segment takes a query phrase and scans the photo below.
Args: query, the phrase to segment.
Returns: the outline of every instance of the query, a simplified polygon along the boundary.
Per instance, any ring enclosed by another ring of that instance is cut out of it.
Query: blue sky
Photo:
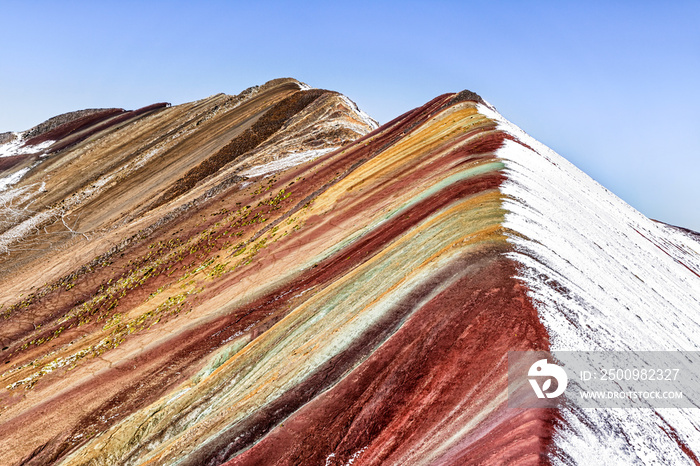
[[[185,102],[220,92],[232,94],[275,77],[292,76],[314,86],[343,92],[382,123],[442,93],[470,89],[482,95],[506,117],[562,155],[649,217],[700,231],[700,2],[612,2],[402,1],[372,2],[235,2],[121,1],[79,2],[3,1],[0,7],[0,131],[26,129],[58,113],[89,107],[137,108],[156,101]]]

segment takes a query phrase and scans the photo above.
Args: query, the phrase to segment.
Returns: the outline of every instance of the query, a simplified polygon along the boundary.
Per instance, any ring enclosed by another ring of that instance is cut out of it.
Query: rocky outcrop
[[[97,114],[114,113],[120,113],[124,111],[123,109],[87,109],[64,113],[51,118],[28,130],[23,135],[27,140],[38,137],[58,127],[86,117],[92,116]]]
[[[16,139],[17,137],[16,133],[10,132],[6,132],[4,133],[0,133],[0,144],[5,144],[10,142]]]

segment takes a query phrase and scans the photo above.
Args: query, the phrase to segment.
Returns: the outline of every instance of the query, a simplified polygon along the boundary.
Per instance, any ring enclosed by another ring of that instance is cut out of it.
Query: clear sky
[[[316,87],[341,91],[382,123],[442,93],[470,89],[482,95],[507,118],[567,158],[647,216],[700,231],[700,2],[616,1],[436,1],[338,2],[112,1],[64,1],[0,1],[0,131],[25,130],[51,116],[76,109],[99,107],[137,108],[160,100],[178,104],[220,92],[234,93],[276,77],[292,76]]]

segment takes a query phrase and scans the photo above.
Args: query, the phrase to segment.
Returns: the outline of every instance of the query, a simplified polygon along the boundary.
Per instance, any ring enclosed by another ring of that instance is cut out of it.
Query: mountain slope
[[[505,162],[508,175],[500,190],[507,196],[504,207],[508,212],[505,223],[516,250],[508,256],[520,263],[519,276],[526,284],[550,337],[552,351],[700,351],[700,244],[695,236],[646,218],[565,160],[487,108],[481,108],[482,112],[497,121],[504,130],[518,138],[519,144],[508,140],[497,153]],[[695,409],[647,409],[591,410],[562,409],[563,421],[555,437],[555,443],[563,458],[556,457],[555,464],[569,464],[564,458],[574,458],[577,464],[697,464],[700,450],[700,420]],[[655,356],[649,355],[645,362],[653,366]]]
[[[0,331],[6,361],[0,405],[0,454],[11,463],[50,464],[603,464],[612,457],[625,462],[697,462],[696,421],[690,410],[623,411],[511,409],[507,406],[507,352],[512,350],[613,349],[697,349],[700,246],[693,236],[646,219],[565,161],[508,123],[475,93],[445,94],[337,150],[333,149],[375,127],[347,98],[327,91],[304,90],[294,81],[276,81],[238,97],[218,96],[196,103],[157,110],[118,134],[107,131],[49,157],[9,190],[17,216],[5,229],[6,252],[0,277],[5,320]]]

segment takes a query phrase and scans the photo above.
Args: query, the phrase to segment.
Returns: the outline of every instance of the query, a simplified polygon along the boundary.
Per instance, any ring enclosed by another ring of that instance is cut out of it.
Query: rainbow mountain
[[[183,105],[155,104],[138,110],[94,109],[61,115],[25,132],[0,134],[0,363],[0,456],[3,464],[177,465],[698,464],[700,420],[697,409],[509,409],[506,353],[517,350],[700,350],[700,238],[696,233],[647,219],[565,160],[504,119],[492,106],[470,90],[442,95],[380,127],[345,96],[281,78],[232,96],[221,94]]]

